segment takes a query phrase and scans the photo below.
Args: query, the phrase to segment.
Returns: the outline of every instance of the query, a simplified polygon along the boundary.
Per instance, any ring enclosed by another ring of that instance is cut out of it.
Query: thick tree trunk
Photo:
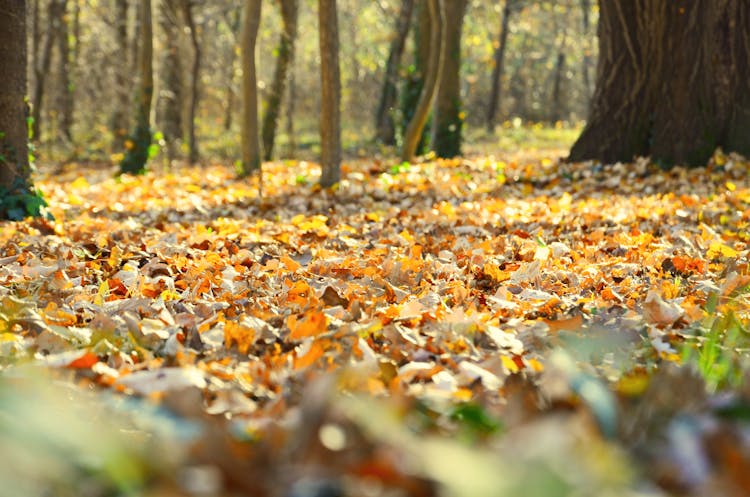
[[[414,159],[435,95],[442,67],[445,38],[444,34],[446,22],[440,0],[425,0],[429,9],[431,30],[430,43],[431,48],[429,60],[423,86],[415,112],[407,127],[404,137],[401,158],[405,161],[410,161]]]
[[[570,159],[575,161],[591,159],[607,162],[628,161],[635,156],[648,156],[667,165],[677,163],[692,165],[704,165],[717,147],[750,155],[750,135],[747,131],[750,120],[750,44],[750,0],[697,0],[690,2],[665,2],[661,0],[600,0],[599,49],[600,59],[597,71],[597,83],[587,126],[571,150]]]
[[[552,92],[551,99],[551,107],[550,122],[555,123],[562,120],[565,113],[564,102],[562,97],[563,89],[563,77],[565,66],[566,57],[561,46],[557,55],[554,71]]]
[[[164,41],[159,72],[160,84],[156,106],[156,120],[158,128],[163,134],[166,145],[167,158],[169,162],[175,159],[178,142],[182,136],[182,122],[180,108],[183,99],[181,62],[179,41],[180,39],[181,25],[179,21],[177,0],[161,0],[159,7],[159,24]]]
[[[196,134],[196,122],[199,97],[199,87],[202,53],[193,14],[193,5],[191,0],[182,0],[182,9],[186,25],[189,31],[191,46],[193,51],[193,55],[190,76],[190,97],[187,106],[187,118],[185,121],[188,146],[188,158],[191,164],[198,162],[199,156],[199,152]]]
[[[2,86],[0,93],[0,193],[0,219],[18,219],[31,215],[38,215],[43,202],[37,197],[37,202],[26,201],[34,195],[32,191],[28,158],[28,131],[27,124],[28,108],[25,101],[26,89],[27,40],[26,35],[26,2],[21,0],[0,0],[0,79]]]
[[[149,156],[149,151],[152,139],[152,133],[150,121],[150,116],[153,93],[153,37],[151,0],[140,0],[139,15],[139,23],[140,29],[139,36],[138,65],[139,85],[136,95],[136,118],[135,131],[128,141],[129,147],[120,167],[120,173],[140,174],[144,172]]]
[[[293,61],[295,44],[297,36],[297,31],[299,4],[299,0],[283,0],[279,2],[283,26],[277,48],[276,65],[269,95],[265,107],[265,112],[262,123],[263,158],[268,161],[272,160],[276,133],[283,98],[287,85],[289,69]]]
[[[414,4],[414,0],[403,0],[391,43],[385,70],[384,82],[376,113],[376,136],[378,140],[387,145],[396,145],[395,123],[393,114],[397,99],[397,93],[398,73],[402,58],[411,21]]]
[[[503,9],[501,19],[501,26],[496,47],[495,48],[493,60],[494,62],[491,80],[491,86],[490,97],[487,110],[486,125],[488,131],[494,131],[495,122],[497,110],[500,105],[501,89],[501,82],[504,66],[504,60],[509,29],[509,24],[514,0],[506,0]]]
[[[242,115],[241,144],[242,155],[241,176],[246,176],[261,168],[261,155],[258,124],[257,83],[255,53],[256,42],[261,18],[261,0],[246,0],[243,15],[243,22],[241,38],[241,51],[243,75],[242,80],[243,111]]]
[[[329,187],[340,181],[340,166],[342,153],[341,146],[341,114],[340,110],[341,92],[341,85],[339,61],[339,44],[337,10],[336,0],[319,0],[318,6],[319,22],[319,41],[321,61],[321,117],[320,122],[321,144],[321,171],[320,186]]]
[[[443,63],[440,73],[435,104],[431,141],[432,147],[438,157],[451,158],[461,155],[461,149],[463,118],[460,90],[461,46],[461,39],[463,20],[467,5],[467,0],[450,0],[443,3],[445,23],[445,30],[442,59]]]
[[[115,43],[118,53],[124,55],[115,69],[114,79],[115,103],[111,119],[111,128],[113,136],[112,150],[121,150],[124,145],[129,126],[129,95],[131,90],[128,84],[130,71],[126,55],[128,51],[128,0],[114,0]]]

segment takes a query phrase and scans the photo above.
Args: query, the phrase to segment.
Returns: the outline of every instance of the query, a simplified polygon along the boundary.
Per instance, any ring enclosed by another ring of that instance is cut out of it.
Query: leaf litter
[[[56,221],[7,222],[0,227],[0,363],[3,392],[44,372],[57,384],[96,395],[96,401],[65,397],[95,419],[112,410],[140,439],[146,434],[168,439],[172,460],[156,464],[144,452],[122,452],[160,476],[147,479],[141,470],[128,484],[120,473],[104,473],[121,493],[134,493],[133,480],[157,495],[571,495],[746,495],[750,487],[745,471],[750,465],[748,418],[750,396],[743,380],[747,354],[748,224],[750,220],[750,162],[718,153],[707,168],[661,170],[646,160],[614,165],[554,163],[548,159],[504,162],[491,157],[427,161],[396,168],[377,160],[345,163],[342,183],[330,191],[297,181],[320,174],[315,163],[268,163],[262,201],[252,181],[235,179],[231,168],[218,165],[112,178],[112,170],[73,167],[38,181]],[[3,427],[1,445],[16,448]],[[147,423],[138,422],[140,412],[155,412]],[[108,430],[92,420],[92,433]],[[111,450],[128,445],[117,437]]]

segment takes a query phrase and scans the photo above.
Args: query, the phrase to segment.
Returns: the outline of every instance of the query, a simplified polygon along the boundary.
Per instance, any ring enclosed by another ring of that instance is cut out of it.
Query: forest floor
[[[706,168],[663,171],[646,160],[609,166],[560,163],[555,150],[490,155],[479,149],[468,158],[404,164],[371,158],[345,162],[342,182],[330,192],[315,186],[319,171],[315,163],[290,161],[266,164],[262,201],[258,197],[257,178],[238,180],[229,166],[183,167],[114,179],[114,169],[69,165],[39,172],[36,179],[55,219],[0,223],[0,496],[82,495],[213,496],[397,496],[750,495],[750,392],[748,382],[750,162],[717,153]]]

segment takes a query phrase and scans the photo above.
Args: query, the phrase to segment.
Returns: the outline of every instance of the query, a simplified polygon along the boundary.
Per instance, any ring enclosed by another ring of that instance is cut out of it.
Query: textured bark
[[[294,51],[297,34],[297,30],[299,6],[299,0],[280,0],[279,4],[282,18],[283,28],[279,38],[277,49],[277,56],[273,79],[265,108],[262,124],[263,158],[268,161],[272,160],[276,134],[283,98],[289,77],[289,70],[294,58]]]
[[[160,54],[161,58],[159,72],[160,86],[156,103],[156,118],[157,128],[162,132],[165,141],[168,160],[171,162],[176,157],[177,144],[182,135],[182,122],[180,108],[183,99],[181,58],[179,42],[181,29],[178,13],[178,0],[161,0],[159,6],[159,14],[158,21],[163,41],[163,48]]]
[[[28,151],[27,106],[24,100],[26,93],[26,5],[24,0],[0,0],[0,58],[3,62],[0,66],[0,79],[2,86],[0,93],[0,187],[9,190],[28,186],[29,176]],[[5,217],[6,213],[0,211],[0,217]]]
[[[112,145],[112,150],[121,150],[128,132],[130,114],[129,109],[130,104],[129,99],[130,89],[128,85],[130,70],[127,61],[128,57],[124,56],[115,69],[114,83],[115,89],[115,103],[111,119],[111,128],[114,139]],[[128,0],[115,0],[114,4],[115,42],[118,54],[128,54]]]
[[[428,118],[429,112],[435,97],[437,84],[441,74],[443,48],[445,41],[445,19],[440,0],[425,0],[429,9],[431,30],[430,31],[430,55],[422,89],[415,112],[407,127],[404,137],[401,155],[401,160],[410,161],[415,157],[421,136]]]
[[[432,148],[438,157],[451,158],[461,155],[462,128],[463,124],[461,97],[460,93],[461,43],[462,26],[468,0],[451,0],[443,3],[445,23],[445,28],[442,58],[443,62],[439,78],[435,103],[431,140]]]
[[[185,24],[188,29],[190,37],[190,41],[193,53],[190,75],[190,90],[189,99],[187,105],[187,117],[185,121],[187,141],[188,143],[188,158],[191,163],[196,163],[199,158],[199,151],[197,142],[195,125],[199,98],[199,87],[202,53],[193,16],[193,7],[192,0],[182,0],[182,12],[185,20]]]
[[[383,86],[376,113],[376,136],[378,140],[387,145],[392,145],[396,144],[395,123],[393,114],[397,99],[397,93],[398,73],[402,58],[411,21],[414,4],[414,0],[403,0],[389,50],[389,54],[386,64]]]
[[[494,131],[496,115],[500,103],[501,93],[501,80],[503,75],[504,65],[504,60],[509,30],[509,26],[514,0],[506,0],[503,9],[501,19],[501,26],[496,47],[494,53],[493,60],[494,64],[491,79],[491,86],[490,97],[487,109],[486,126],[488,131]]]
[[[649,156],[666,165],[677,163],[692,165],[704,165],[717,147],[750,155],[750,135],[747,131],[750,120],[750,34],[750,0],[697,0],[690,2],[665,2],[661,0],[635,0],[628,2],[600,0],[599,49],[600,54],[595,92],[587,126],[571,151],[570,160],[629,161],[635,156]]]
[[[319,26],[319,41],[321,61],[321,118],[320,122],[321,144],[321,171],[320,186],[329,187],[340,181],[340,166],[342,153],[341,146],[341,113],[340,109],[341,93],[341,85],[339,61],[339,44],[337,11],[336,0],[319,0],[318,4]]]
[[[135,129],[129,140],[130,146],[120,166],[120,173],[126,173],[139,174],[144,172],[148,159],[152,136],[150,117],[153,93],[153,36],[151,0],[140,0],[139,11],[139,22],[138,69],[139,83],[136,95],[136,118]]]
[[[257,36],[261,17],[261,0],[246,0],[243,15],[243,22],[241,38],[241,51],[243,75],[242,82],[243,110],[241,132],[241,147],[242,153],[241,176],[246,176],[261,168],[261,155],[258,124],[257,82],[255,52]]]

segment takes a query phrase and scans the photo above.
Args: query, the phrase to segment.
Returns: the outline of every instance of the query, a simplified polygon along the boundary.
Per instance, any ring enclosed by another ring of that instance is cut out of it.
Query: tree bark
[[[18,219],[31,215],[39,215],[39,210],[44,204],[42,200],[33,193],[30,177],[30,170],[28,158],[28,129],[27,124],[28,108],[25,101],[26,89],[27,40],[26,35],[26,2],[22,0],[0,0],[0,61],[0,80],[3,86],[0,96],[0,192],[0,219]],[[38,202],[25,202],[30,197],[35,197]]]
[[[156,118],[158,129],[162,132],[166,145],[167,159],[171,163],[176,157],[177,144],[182,135],[182,122],[180,108],[183,98],[181,61],[179,44],[181,27],[178,15],[177,0],[161,0],[159,7],[159,24],[164,41],[164,45],[161,54],[161,60],[159,73],[160,79],[160,87],[156,104]]]
[[[552,91],[550,120],[553,124],[563,119],[564,111],[564,104],[562,96],[563,76],[565,67],[566,57],[562,46],[557,54],[553,78],[553,84]]]
[[[188,27],[193,54],[190,77],[190,98],[188,104],[187,118],[185,123],[188,146],[188,158],[191,164],[199,161],[199,151],[197,142],[195,125],[199,98],[199,87],[201,62],[202,54],[193,13],[193,5],[191,0],[182,0],[182,9],[186,26]]]
[[[242,81],[243,108],[241,145],[242,153],[241,176],[246,176],[261,168],[261,155],[258,124],[257,85],[255,50],[261,15],[261,0],[246,0],[243,16],[243,24],[241,38],[242,67],[243,71]]]
[[[404,136],[401,159],[405,161],[410,161],[414,159],[420,139],[426,123],[430,109],[436,93],[436,89],[442,68],[442,55],[444,51],[445,36],[443,35],[445,27],[445,19],[440,0],[426,0],[430,18],[430,42],[431,50],[423,86],[414,115],[409,122]]]
[[[115,0],[114,6],[115,28],[115,42],[118,53],[124,57],[115,69],[114,81],[115,91],[115,104],[111,119],[111,128],[113,136],[112,150],[121,150],[124,145],[129,126],[129,97],[130,89],[128,85],[128,76],[131,72],[127,61],[128,45],[128,0]]]
[[[396,28],[392,38],[385,70],[384,80],[376,114],[376,139],[387,145],[396,145],[396,131],[393,113],[397,100],[397,91],[398,73],[402,58],[411,21],[414,4],[414,0],[403,0],[396,24]]]
[[[297,31],[299,4],[299,0],[282,0],[279,2],[283,26],[278,43],[276,65],[269,95],[265,107],[265,112],[262,123],[263,156],[266,161],[272,160],[276,133],[283,98],[286,88],[290,66],[293,62],[295,44],[297,36]]]
[[[452,0],[443,2],[445,25],[444,39],[441,57],[443,61],[442,68],[440,72],[435,103],[431,141],[432,147],[438,157],[445,158],[451,158],[461,155],[461,148],[463,119],[460,87],[461,49],[461,39],[463,20],[467,6],[467,0]]]
[[[401,133],[405,136],[408,125],[414,117],[425,82],[429,64],[432,44],[431,40],[432,32],[429,0],[417,0],[417,8],[414,33],[414,61],[409,70],[403,86],[401,102]],[[428,137],[425,129],[429,120],[429,110],[428,119],[418,142],[415,154],[425,153],[428,143]]]
[[[225,67],[228,69],[228,74],[226,88],[226,103],[224,119],[224,131],[230,131],[233,123],[235,92],[234,86],[236,42],[238,38],[238,33],[240,29],[241,15],[241,10],[234,7],[226,12],[225,20],[231,31],[233,38],[232,43],[228,44],[228,50],[225,51],[226,57]]]
[[[58,71],[59,89],[57,106],[58,116],[58,128],[62,139],[68,144],[72,144],[73,107],[74,103],[73,85],[71,79],[70,73],[71,63],[71,53],[69,41],[70,36],[69,23],[67,16],[67,0],[60,0],[60,5],[57,13],[59,17],[56,24],[58,28],[56,37],[58,52]]]
[[[704,165],[717,147],[750,155],[750,135],[747,131],[750,120],[750,0],[696,0],[692,2],[665,2],[661,0],[636,0],[625,2],[614,0],[600,0],[599,49],[596,88],[587,125],[572,149],[569,159],[576,161],[592,159],[604,162],[629,161],[636,156],[651,156],[655,161],[668,165],[679,163],[689,165]]]
[[[584,52],[582,62],[582,76],[585,95],[587,99],[591,99],[591,83],[590,79],[591,65],[591,51],[589,47],[590,21],[591,0],[581,0],[582,20],[582,28],[584,39]]]
[[[140,37],[139,35],[138,64],[139,85],[136,94],[136,121],[134,133],[128,141],[130,145],[124,158],[120,165],[120,173],[140,174],[145,172],[146,164],[149,158],[149,151],[152,139],[152,133],[150,121],[150,115],[153,93],[153,36],[151,0],[140,0],[139,15]]]
[[[39,58],[35,62],[34,71],[35,75],[34,80],[35,83],[32,98],[32,138],[39,141],[41,137],[42,112],[44,103],[45,92],[46,76],[50,72],[52,49],[55,38],[59,30],[58,23],[61,17],[60,12],[62,6],[60,0],[50,0],[48,7],[47,29]],[[37,12],[37,20],[40,19]]]
[[[294,117],[295,115],[296,93],[296,84],[295,71],[292,69],[289,76],[289,81],[288,96],[286,106],[286,127],[285,131],[287,136],[287,148],[286,152],[287,156],[293,158],[296,154],[296,137]]]
[[[506,0],[503,9],[501,19],[501,26],[493,59],[494,64],[491,79],[491,86],[490,97],[487,110],[486,125],[488,131],[493,132],[495,124],[497,110],[500,105],[501,89],[501,82],[504,66],[504,60],[509,30],[509,24],[514,0]]]
[[[321,144],[321,163],[322,171],[320,181],[320,186],[329,187],[340,181],[340,166],[342,153],[341,146],[341,115],[340,111],[341,87],[339,56],[338,22],[336,0],[319,0],[318,6],[319,24],[319,39],[321,62],[321,117],[320,122]]]

